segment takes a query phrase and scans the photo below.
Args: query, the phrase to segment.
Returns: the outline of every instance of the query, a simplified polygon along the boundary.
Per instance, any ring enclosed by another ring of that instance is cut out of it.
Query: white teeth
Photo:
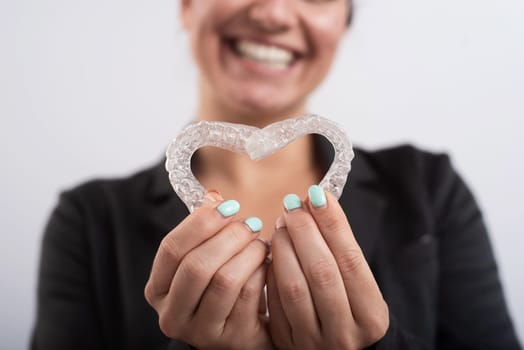
[[[267,65],[273,68],[280,69],[287,68],[293,59],[293,54],[288,50],[272,46],[268,46],[250,41],[242,40],[236,41],[236,48],[238,53],[245,57],[255,60],[260,63]]]

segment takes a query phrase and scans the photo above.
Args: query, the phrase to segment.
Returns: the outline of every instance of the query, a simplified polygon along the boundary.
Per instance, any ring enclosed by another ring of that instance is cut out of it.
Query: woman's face
[[[334,55],[346,27],[348,8],[347,0],[181,0],[181,15],[184,26],[189,33],[193,55],[199,67],[202,93],[213,101],[241,114],[261,114],[272,115],[292,112],[302,108],[309,93],[316,88],[325,76],[333,60]]]

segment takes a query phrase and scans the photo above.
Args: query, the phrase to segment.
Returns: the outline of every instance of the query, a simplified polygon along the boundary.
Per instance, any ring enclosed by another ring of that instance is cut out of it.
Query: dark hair
[[[347,22],[347,26],[350,26],[352,22],[353,18],[353,0],[348,0],[348,13]]]

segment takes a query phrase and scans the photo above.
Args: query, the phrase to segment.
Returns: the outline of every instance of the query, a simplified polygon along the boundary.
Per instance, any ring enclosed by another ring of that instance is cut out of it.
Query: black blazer
[[[350,177],[340,201],[389,306],[391,323],[386,336],[371,348],[382,349],[520,349],[506,306],[492,250],[479,209],[471,193],[453,169],[447,156],[426,153],[409,146],[403,146],[376,152],[366,152],[357,148]],[[163,236],[181,221],[189,212],[171,189],[162,163],[128,178],[92,181],[62,194],[45,230],[39,274],[37,315],[32,340],[32,349],[185,349],[190,347],[178,341],[168,339],[160,332],[156,313],[145,301],[143,292],[156,251]],[[330,148],[320,144],[320,156],[329,163]]]

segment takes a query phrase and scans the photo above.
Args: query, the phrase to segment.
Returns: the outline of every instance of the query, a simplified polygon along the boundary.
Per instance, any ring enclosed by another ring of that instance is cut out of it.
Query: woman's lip
[[[235,43],[228,40],[223,40],[222,47],[226,56],[226,59],[230,59],[235,61],[235,63],[241,65],[245,69],[253,73],[258,75],[272,77],[272,78],[289,76],[293,70],[294,71],[299,63],[300,59],[295,57],[288,67],[281,69],[271,67],[262,63],[260,63],[255,60],[244,57],[239,54],[234,50],[233,45]]]

